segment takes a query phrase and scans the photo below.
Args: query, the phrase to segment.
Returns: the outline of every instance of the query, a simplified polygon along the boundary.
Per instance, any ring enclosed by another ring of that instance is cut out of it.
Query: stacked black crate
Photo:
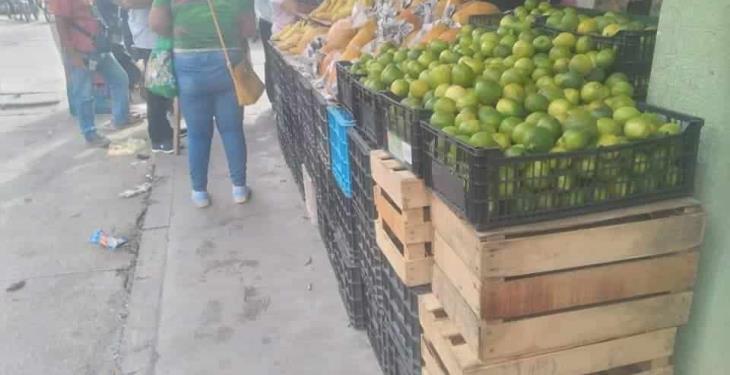
[[[422,363],[421,358],[421,329],[418,308],[418,296],[431,292],[430,285],[411,287],[406,286],[389,263],[385,262],[383,269],[384,298],[385,304],[386,340],[393,353],[392,362],[395,371],[388,374],[407,375],[421,374]]]

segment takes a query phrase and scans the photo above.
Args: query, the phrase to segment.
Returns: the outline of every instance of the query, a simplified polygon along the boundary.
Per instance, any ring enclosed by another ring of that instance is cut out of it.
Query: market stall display
[[[676,329],[688,320],[705,220],[701,206],[691,198],[702,120],[643,102],[656,37],[655,20],[616,13],[602,13],[530,0],[506,13],[488,2],[451,0],[415,0],[411,2],[328,0],[274,37],[266,52],[276,70],[274,107],[282,150],[299,186],[309,176],[317,219],[352,327],[366,330],[384,374],[504,374],[514,370],[539,374],[568,374],[670,372]]]

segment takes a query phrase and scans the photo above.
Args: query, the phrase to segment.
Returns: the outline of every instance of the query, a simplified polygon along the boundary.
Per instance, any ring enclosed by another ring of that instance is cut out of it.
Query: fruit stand
[[[671,374],[675,331],[688,321],[706,217],[700,204],[692,198],[702,119],[645,103],[656,35],[656,19],[553,5],[531,0],[509,11],[491,3],[475,1],[360,2],[328,0],[272,38],[266,46],[267,67],[272,71],[277,127],[282,152],[308,205],[314,212],[353,328],[365,330],[385,374]]]

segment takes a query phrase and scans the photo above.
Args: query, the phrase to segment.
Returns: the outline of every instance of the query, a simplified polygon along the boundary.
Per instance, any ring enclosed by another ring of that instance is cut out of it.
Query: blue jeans
[[[93,85],[94,71],[84,67],[80,67],[69,64],[69,79],[68,88],[69,96],[76,114],[82,134],[87,137],[96,132],[94,120],[95,115]],[[111,53],[99,55],[96,71],[102,75],[111,92],[112,100],[112,116],[114,125],[122,125],[128,122],[129,110],[129,80],[127,74]]]
[[[243,127],[243,108],[238,104],[232,80],[227,69],[223,53],[219,51],[189,51],[184,52],[175,52],[173,64],[178,82],[180,106],[188,128],[188,153],[190,173],[193,191],[206,191],[208,170],[214,121],[221,136],[228,164],[230,177],[234,186],[246,186],[246,145]],[[229,51],[234,64],[241,60],[241,52]]]

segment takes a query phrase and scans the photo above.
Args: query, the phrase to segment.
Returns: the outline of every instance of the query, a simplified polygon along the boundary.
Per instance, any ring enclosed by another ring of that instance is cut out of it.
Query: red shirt
[[[91,10],[90,0],[48,0],[48,6],[51,13],[58,17],[64,18],[78,27],[71,26],[69,40],[62,40],[67,46],[82,52],[93,52],[94,47],[92,38],[77,29],[79,27],[87,31],[92,35],[96,35],[99,31],[99,25]]]

